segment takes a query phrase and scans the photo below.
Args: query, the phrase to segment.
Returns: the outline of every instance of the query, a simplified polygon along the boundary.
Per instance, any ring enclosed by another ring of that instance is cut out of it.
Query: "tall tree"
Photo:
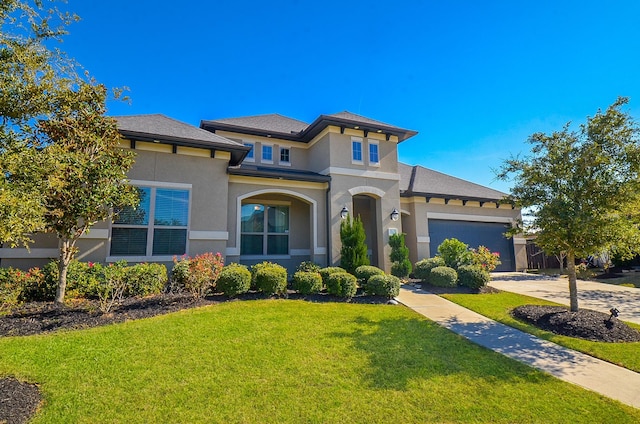
[[[498,173],[498,178],[513,181],[514,185],[509,200],[520,207],[530,209],[533,219],[530,228],[537,234],[536,243],[549,255],[566,254],[569,279],[570,305],[572,311],[578,311],[578,305],[575,260],[602,251],[612,251],[625,258],[638,253],[640,246],[640,143],[638,137],[638,127],[628,112],[621,110],[629,99],[620,97],[604,112],[599,110],[575,131],[570,130],[570,123],[552,134],[535,133],[528,140],[532,146],[531,155],[526,157],[512,157],[504,162]],[[513,231],[522,231],[521,226]]]
[[[57,235],[59,242],[59,282],[56,297],[57,304],[64,301],[68,265],[76,253],[76,242],[94,223],[110,218],[114,206],[135,206],[137,198],[136,191],[127,184],[126,174],[133,162],[133,154],[117,147],[120,139],[115,120],[106,116],[107,89],[86,75],[81,76],[76,65],[59,51],[47,49],[47,42],[59,38],[66,33],[65,27],[76,17],[45,6],[51,1],[39,0],[24,1],[6,0],[0,6],[1,29],[0,38],[0,164],[3,170],[0,180],[0,240],[14,245],[29,245],[31,232],[49,232]]]

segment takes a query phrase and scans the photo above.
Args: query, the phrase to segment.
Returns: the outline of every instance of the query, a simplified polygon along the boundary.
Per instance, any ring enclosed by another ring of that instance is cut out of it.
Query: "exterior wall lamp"
[[[391,220],[393,221],[397,221],[399,219],[399,215],[400,215],[397,209],[395,208],[394,208],[390,215]]]
[[[340,214],[341,219],[346,219],[348,215],[349,211],[346,206],[344,206],[341,211]]]

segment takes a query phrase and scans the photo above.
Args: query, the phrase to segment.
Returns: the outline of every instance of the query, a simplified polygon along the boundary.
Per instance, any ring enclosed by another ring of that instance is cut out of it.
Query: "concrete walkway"
[[[577,283],[579,308],[589,309],[609,314],[609,310],[614,307],[620,311],[619,319],[640,324],[640,289],[596,282],[578,280]],[[489,285],[498,289],[543,299],[569,306],[569,295],[568,280],[564,278],[556,278],[532,274],[518,273],[492,273],[492,280]]]
[[[535,337],[487,318],[438,296],[411,286],[403,286],[397,300],[401,303],[443,326],[475,343],[546,372],[556,377],[640,409],[640,374],[614,365]]]

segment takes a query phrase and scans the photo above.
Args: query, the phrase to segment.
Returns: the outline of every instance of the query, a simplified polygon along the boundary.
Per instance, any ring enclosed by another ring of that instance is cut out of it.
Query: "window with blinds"
[[[186,247],[189,211],[189,190],[148,187],[138,187],[140,202],[137,208],[124,208],[118,212],[113,222],[111,232],[111,246],[110,255],[115,256],[152,256],[181,255],[186,253]]]
[[[287,255],[289,252],[289,206],[269,205],[252,203],[242,205],[241,212],[241,255]]]

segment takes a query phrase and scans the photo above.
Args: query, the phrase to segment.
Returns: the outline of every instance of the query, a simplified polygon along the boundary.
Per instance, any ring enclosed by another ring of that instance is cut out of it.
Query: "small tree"
[[[412,272],[412,266],[409,257],[409,250],[405,243],[405,234],[398,234],[392,234],[389,238],[389,244],[391,247],[390,259],[392,263],[391,274],[399,278],[407,277]]]
[[[586,123],[581,125],[577,131],[570,130],[570,124],[566,124],[562,130],[551,134],[535,133],[528,140],[533,145],[531,157],[513,157],[506,161],[498,173],[500,179],[514,181],[514,186],[508,200],[523,208],[529,208],[534,218],[530,228],[531,232],[536,234],[536,243],[549,255],[566,253],[569,278],[570,306],[572,311],[578,311],[575,260],[601,251],[615,251],[623,257],[629,257],[640,250],[640,141],[638,137],[638,126],[627,112],[621,111],[621,107],[629,102],[627,98],[619,98],[604,112],[598,111],[594,117],[587,117]],[[526,230],[521,224],[512,229],[513,234]]]
[[[340,236],[342,245],[341,250],[341,267],[351,274],[355,273],[355,269],[362,265],[369,265],[369,261],[367,253],[367,246],[365,243],[366,237],[363,224],[359,217],[353,219],[349,216],[341,222],[340,231]]]

